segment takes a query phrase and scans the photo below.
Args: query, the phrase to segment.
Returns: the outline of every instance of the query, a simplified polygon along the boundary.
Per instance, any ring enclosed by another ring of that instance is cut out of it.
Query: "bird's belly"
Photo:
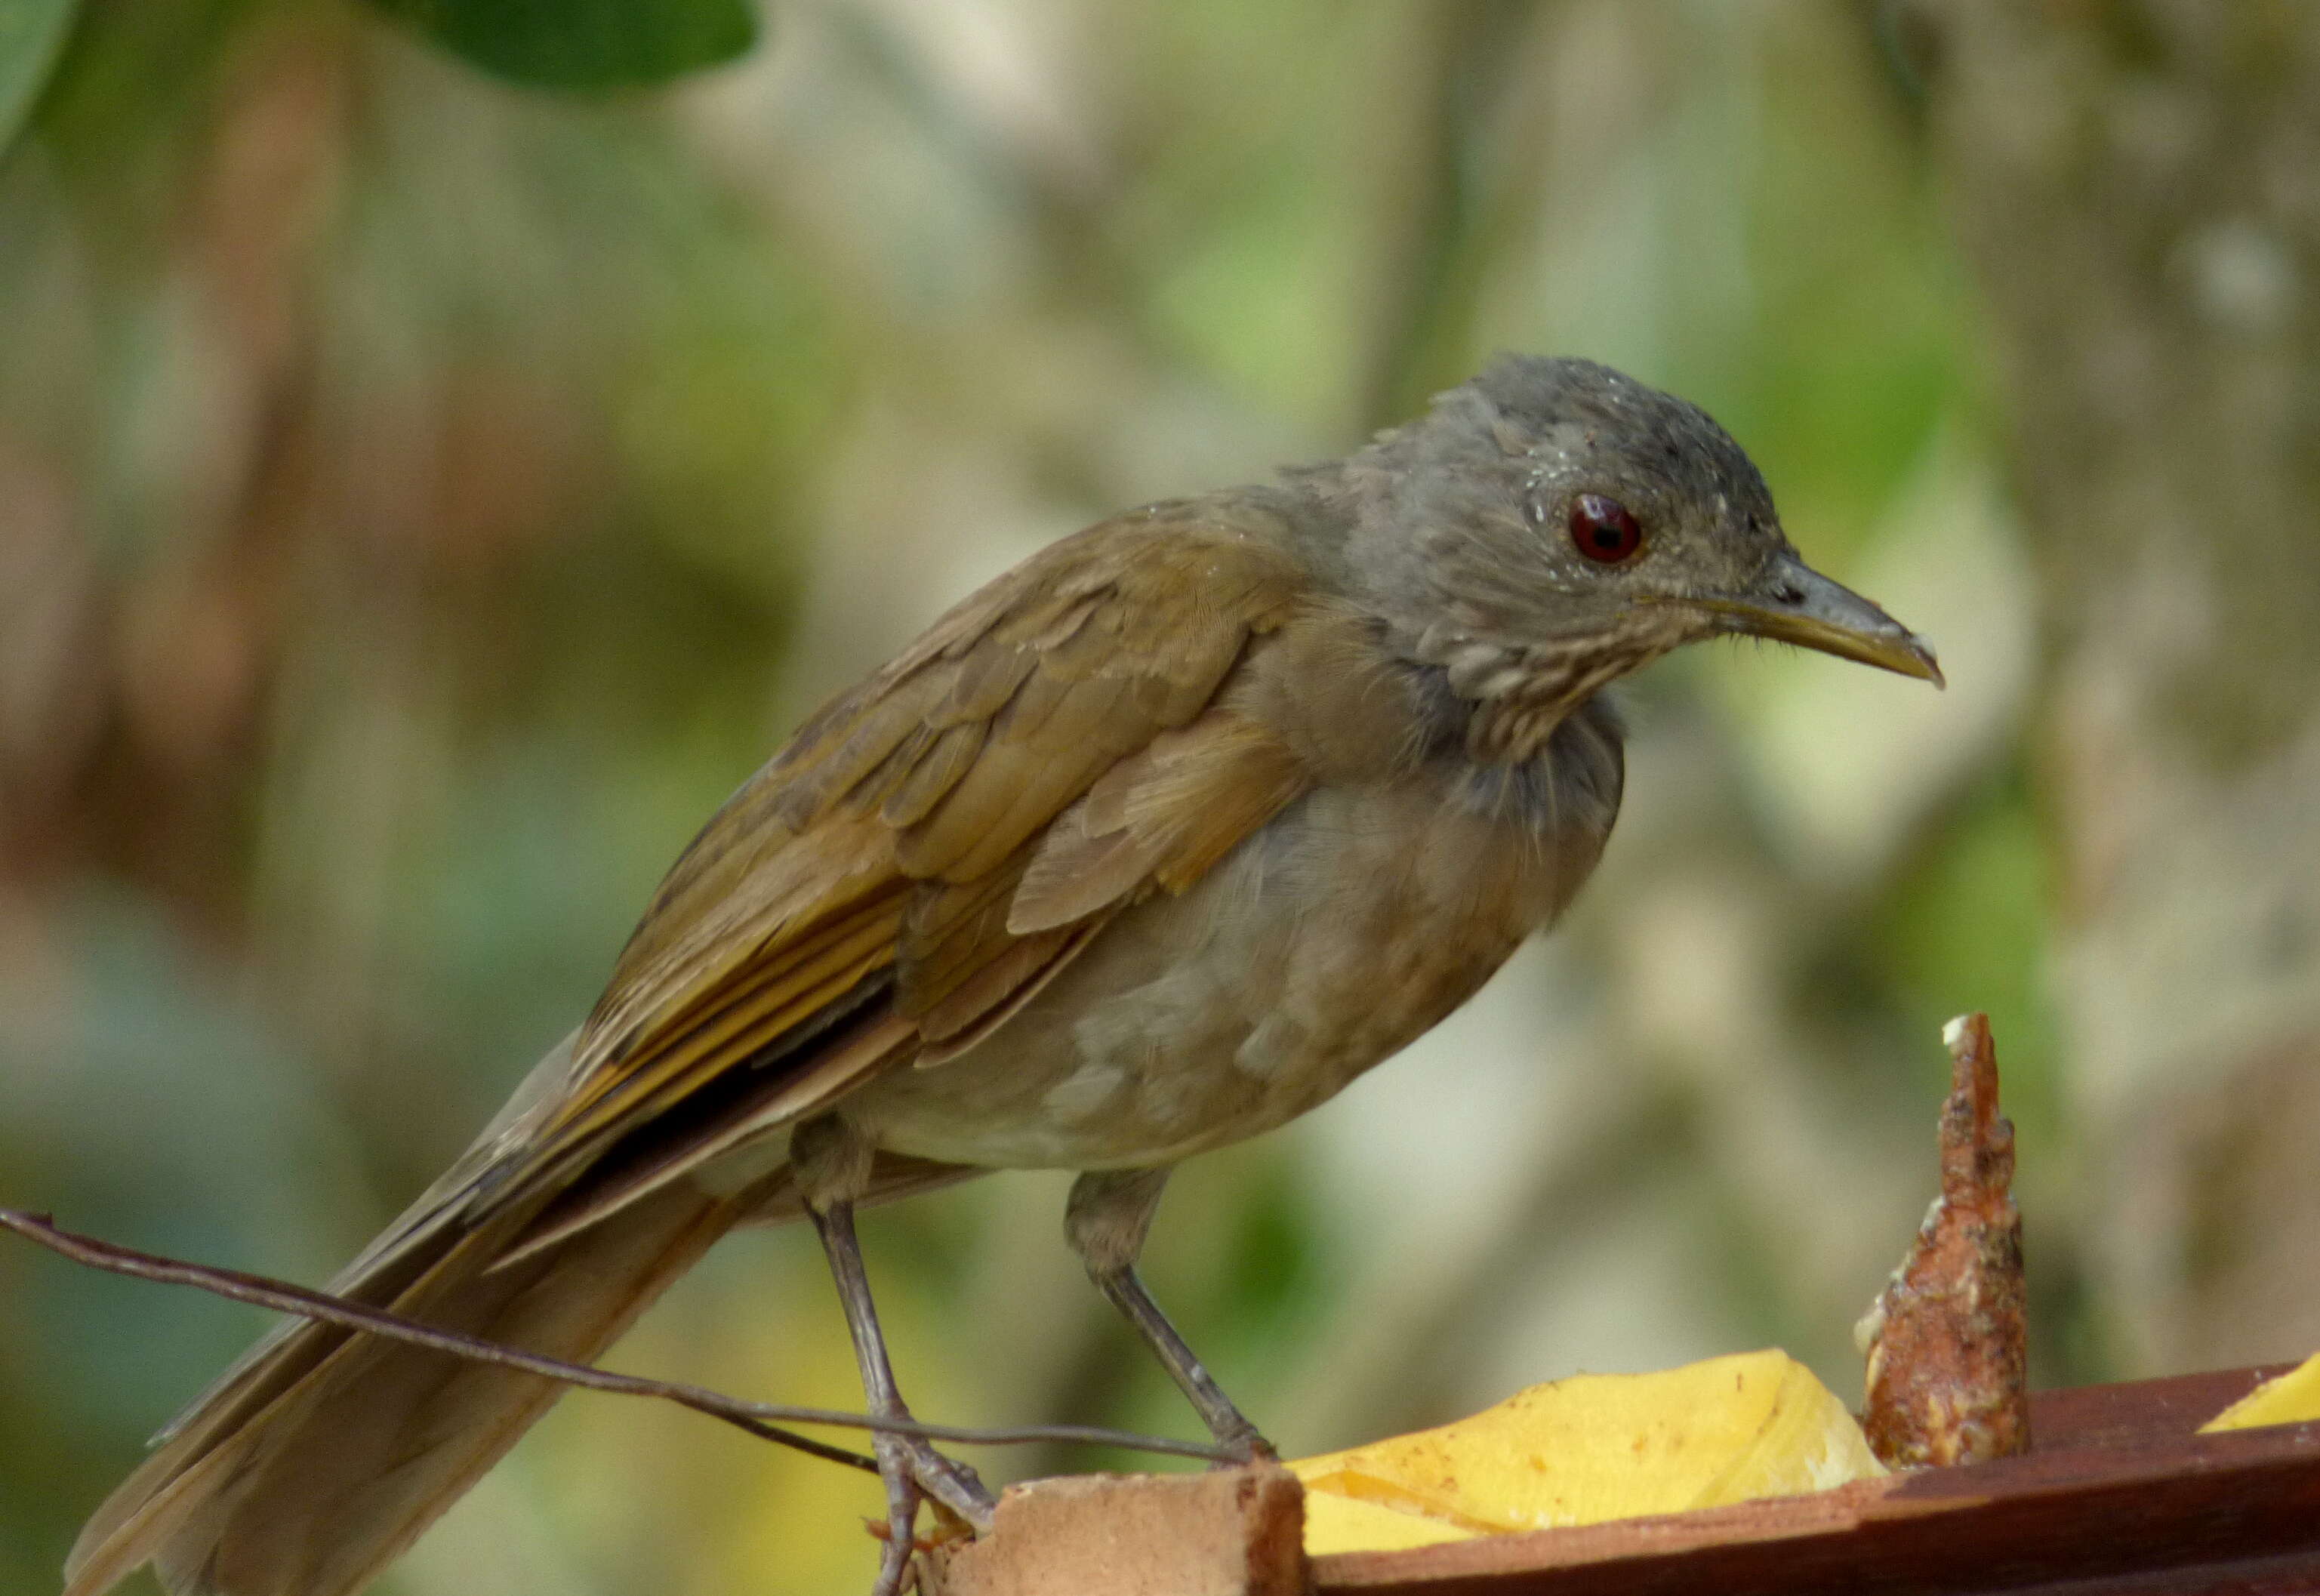
[[[1526,825],[1455,812],[1434,791],[1391,789],[1317,791],[1251,838],[1183,896],[1154,898],[1122,913],[1041,993],[982,1042],[945,1063],[884,1076],[848,1102],[847,1111],[882,1147],[919,1156],[984,1166],[1099,1168],[1158,1165],[1264,1131],[1312,1108],[1425,1031],[1474,993],[1528,933],[1551,919],[1592,863],[1600,835],[1571,848]]]

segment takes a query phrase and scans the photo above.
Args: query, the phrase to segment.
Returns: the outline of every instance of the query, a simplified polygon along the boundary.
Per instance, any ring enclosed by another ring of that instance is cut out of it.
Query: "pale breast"
[[[1553,920],[1592,868],[1618,810],[1618,736],[1608,711],[1581,711],[1527,767],[1485,771],[1445,760],[1389,783],[1321,787],[1282,812],[1180,897],[1156,897],[1125,912],[1044,992],[986,1038],[943,1065],[890,1074],[847,1102],[847,1111],[879,1146],[902,1154],[985,1166],[1099,1168],[1158,1165],[1268,1129],[1319,1103],[1424,1032],[1474,993],[1527,935]]]

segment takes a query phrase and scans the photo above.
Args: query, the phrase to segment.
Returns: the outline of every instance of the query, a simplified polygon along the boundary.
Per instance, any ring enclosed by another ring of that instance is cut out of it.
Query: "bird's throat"
[[[1599,640],[1521,644],[1473,637],[1421,640],[1419,657],[1438,671],[1449,702],[1445,705],[1460,727],[1465,757],[1488,765],[1520,765],[1533,760],[1545,748],[1559,726],[1603,687],[1652,656],[1603,646]]]
[[[1687,641],[1698,630],[1678,618],[1630,610],[1610,630],[1515,640],[1502,637],[1432,630],[1416,639],[1410,654],[1437,672],[1462,726],[1465,756],[1484,764],[1522,764],[1536,757],[1565,721],[1607,686]]]

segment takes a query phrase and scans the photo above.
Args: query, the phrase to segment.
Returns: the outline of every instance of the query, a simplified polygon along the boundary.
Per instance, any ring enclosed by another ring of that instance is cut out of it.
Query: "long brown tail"
[[[68,1596],[98,1596],[150,1559],[171,1596],[345,1596],[358,1590],[489,1468],[560,1393],[555,1383],[428,1350],[307,1322],[266,1344],[166,1434],[158,1450],[93,1516],[67,1563]],[[648,1194],[561,1241],[494,1269],[521,1240],[523,1215],[506,1215],[476,1228],[405,1221],[333,1284],[337,1292],[433,1324],[572,1360],[591,1361],[739,1217],[735,1204],[682,1181]]]

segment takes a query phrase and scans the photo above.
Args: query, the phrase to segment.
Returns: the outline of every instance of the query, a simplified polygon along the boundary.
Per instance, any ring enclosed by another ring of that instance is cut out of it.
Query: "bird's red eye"
[[[1603,564],[1618,564],[1631,558],[1641,549],[1643,531],[1635,515],[1618,501],[1603,494],[1581,494],[1574,501],[1569,515],[1569,533],[1577,550],[1590,559]]]

